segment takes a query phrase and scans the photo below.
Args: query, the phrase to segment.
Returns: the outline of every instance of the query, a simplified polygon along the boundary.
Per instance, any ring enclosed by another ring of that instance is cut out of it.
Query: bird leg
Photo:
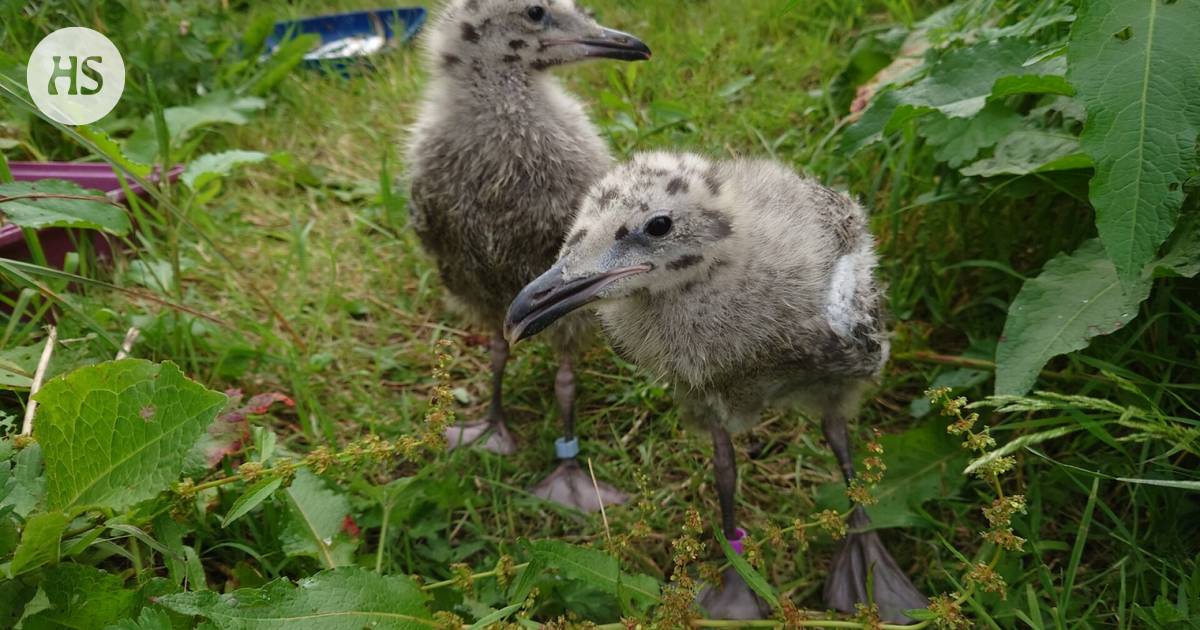
[[[902,623],[914,621],[904,614],[905,610],[927,608],[928,600],[917,589],[899,567],[882,543],[876,531],[860,531],[870,525],[870,519],[862,505],[854,505],[849,522],[851,530],[833,563],[831,572],[825,583],[823,596],[826,606],[845,612],[854,612],[856,603],[874,602],[878,607],[881,620],[890,623]],[[846,420],[843,416],[831,414],[824,417],[822,425],[824,435],[842,470],[845,482],[849,486],[855,475]],[[873,586],[873,594],[868,594],[868,582]]]
[[[560,415],[563,425],[563,436],[555,441],[556,454],[560,461],[557,469],[532,489],[532,493],[544,499],[586,512],[600,511],[602,505],[616,505],[625,503],[629,497],[610,485],[599,481],[593,482],[591,475],[580,466],[577,460],[579,444],[574,428],[575,412],[574,408],[575,392],[575,380],[572,359],[568,356],[562,356],[555,381],[555,391]]]
[[[731,565],[721,572],[721,586],[706,585],[697,596],[696,602],[712,619],[743,620],[765,619],[770,616],[770,607],[746,583]],[[714,445],[714,465],[716,485],[721,511],[721,528],[726,538],[737,552],[741,554],[741,542],[745,532],[736,526],[735,513],[735,497],[737,477],[736,463],[731,437],[723,427],[713,424],[710,428]]]
[[[567,354],[561,357],[555,381],[555,395],[559,413],[563,427],[563,440],[569,442],[575,439],[575,396],[576,392],[574,371],[572,358]]]
[[[487,418],[481,422],[459,424],[446,429],[444,433],[449,449],[475,444],[480,448],[502,455],[513,455],[516,451],[516,445],[504,422],[502,398],[502,388],[505,368],[509,354],[509,345],[502,335],[497,334],[492,337],[490,344],[492,380],[491,400]]]

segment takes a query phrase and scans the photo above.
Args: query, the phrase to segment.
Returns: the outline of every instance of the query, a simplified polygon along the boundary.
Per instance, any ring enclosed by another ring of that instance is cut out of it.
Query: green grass
[[[174,360],[210,387],[287,392],[298,402],[295,410],[267,417],[293,451],[374,432],[391,438],[415,430],[431,394],[435,343],[445,337],[455,342],[452,377],[465,402],[455,410],[462,419],[482,416],[488,394],[487,354],[479,336],[443,310],[436,274],[406,227],[402,189],[380,195],[380,180],[402,175],[401,146],[425,77],[416,51],[402,50],[350,80],[298,70],[285,80],[252,124],[209,134],[201,146],[289,153],[308,170],[255,166],[190,218],[234,260],[228,265],[192,232],[182,232],[181,256],[186,262],[179,302],[224,324],[209,323],[94,289],[87,292],[86,311],[116,334],[132,323],[144,329],[137,356]],[[908,406],[946,366],[922,353],[954,355],[995,341],[1022,276],[1092,234],[1085,185],[1057,196],[1021,197],[1019,180],[1006,195],[941,186],[946,176],[913,138],[903,134],[856,158],[840,154],[837,141],[848,98],[839,76],[858,37],[926,16],[936,3],[893,0],[859,3],[830,0],[755,0],[751,2],[594,0],[601,22],[640,35],[656,52],[652,62],[630,65],[598,63],[560,71],[621,154],[653,148],[685,149],[718,155],[769,154],[833,186],[849,190],[872,208],[896,323],[896,355],[858,422],[860,437],[871,427],[895,435],[926,421],[912,419]],[[1200,598],[1197,492],[1113,480],[1118,477],[1194,479],[1195,452],[1096,420],[1097,415],[1066,408],[1049,412],[984,416],[1000,439],[1083,422],[1087,429],[1021,451],[1015,483],[1029,496],[1030,513],[1017,521],[1027,549],[1000,565],[1010,587],[1006,602],[990,594],[970,602],[981,627],[1151,627],[1134,606],[1152,607],[1159,596],[1176,604],[1190,580],[1191,598]],[[603,540],[605,523],[538,502],[524,491],[551,470],[557,426],[552,395],[554,366],[547,348],[534,344],[519,348],[509,366],[506,403],[521,452],[508,460],[472,451],[450,453],[422,470],[373,470],[363,476],[370,483],[418,473],[403,508],[393,515],[386,570],[445,579],[452,561],[487,570],[521,538],[554,538],[574,542]],[[607,526],[619,537],[641,521],[651,533],[619,551],[631,568],[664,578],[670,574],[673,541],[690,507],[715,520],[718,513],[705,437],[684,432],[668,391],[597,344],[580,365],[579,431],[597,475],[625,490],[636,491],[643,475],[650,509],[609,510]],[[1197,427],[1200,321],[1196,281],[1164,281],[1131,329],[1101,340],[1086,354],[1053,362],[1040,386],[1147,408],[1156,427]],[[737,441],[741,476],[739,508],[749,530],[786,525],[819,509],[815,488],[838,478],[815,423],[779,412]],[[986,486],[973,482],[919,508],[921,527],[888,530],[884,536],[903,567],[927,593],[954,590],[962,555],[983,558],[980,507],[990,501]],[[766,546],[761,553],[767,579],[801,606],[820,609],[820,588],[837,543],[818,537],[808,552]],[[204,557],[211,581],[240,580],[228,568],[249,561],[245,553],[211,546]],[[211,540],[252,545],[272,535],[245,520]],[[354,502],[359,525],[375,537],[382,511],[358,492]],[[254,563],[254,574],[304,574],[296,561],[275,557]],[[278,8],[281,16],[316,12],[316,2]],[[277,323],[251,287],[264,293],[292,331]],[[957,470],[935,470],[940,483],[958,486]],[[967,391],[975,399],[990,392],[990,382]],[[376,2],[338,2],[345,9]]]

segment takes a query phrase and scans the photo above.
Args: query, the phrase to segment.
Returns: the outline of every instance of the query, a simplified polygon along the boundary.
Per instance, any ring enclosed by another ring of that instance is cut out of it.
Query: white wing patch
[[[826,315],[831,328],[839,335],[848,335],[859,318],[854,309],[854,301],[858,282],[859,252],[842,256],[837,260],[832,275],[826,303]]]

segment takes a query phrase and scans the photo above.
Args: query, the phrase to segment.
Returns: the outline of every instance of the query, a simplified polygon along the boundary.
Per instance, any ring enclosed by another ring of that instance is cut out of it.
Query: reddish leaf
[[[255,395],[243,404],[244,393],[239,389],[233,388],[225,392],[230,399],[226,409],[208,429],[208,442],[205,448],[206,461],[210,467],[216,466],[224,457],[238,453],[251,434],[248,419],[249,415],[261,415],[267,413],[273,404],[280,403],[289,408],[294,407],[295,403],[290,397],[278,392],[268,392]]]

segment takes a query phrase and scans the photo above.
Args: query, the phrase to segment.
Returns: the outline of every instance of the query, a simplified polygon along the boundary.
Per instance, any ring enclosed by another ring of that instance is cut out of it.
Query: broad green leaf
[[[176,480],[188,450],[223,407],[226,397],[186,378],[172,362],[157,364],[142,360],[128,359],[86,367],[48,382],[35,397],[40,406],[34,433],[45,453],[48,509],[76,512],[93,506],[118,511],[160,493]]]
[[[1076,92],[1065,77],[1067,68],[1066,47],[1064,46],[1048,57],[1043,53],[1041,60],[1034,62],[1026,61],[1022,74],[998,78],[993,87],[990,99],[998,99],[1019,94],[1053,94],[1071,96]]]
[[[1030,390],[1044,364],[1053,357],[1085,348],[1093,337],[1109,334],[1123,327],[1136,316],[1139,304],[1149,295],[1150,281],[1144,277],[1128,294],[1122,287],[1113,263],[1106,257],[1099,240],[1089,240],[1071,254],[1061,254],[1048,262],[1039,276],[1026,281],[1010,308],[1002,336],[997,346],[996,395],[1021,395]]]
[[[74,183],[62,180],[48,179],[34,182],[14,182],[0,185],[0,198],[37,194],[83,196],[97,199],[35,198],[26,198],[0,202],[0,211],[8,222],[26,228],[67,227],[100,230],[119,236],[129,234],[130,222],[124,209],[108,202],[102,192],[85,189]]]
[[[6,580],[0,582],[0,628],[15,628],[23,615],[27,605],[37,592],[37,587],[22,580]]]
[[[404,630],[439,627],[426,606],[426,597],[409,578],[402,576],[382,576],[358,567],[345,567],[319,572],[294,586],[286,580],[278,580],[258,589],[242,589],[223,595],[210,591],[173,594],[160,597],[158,603],[178,613],[203,616],[222,630],[359,630],[363,628]]]
[[[526,599],[534,587],[536,582],[543,574],[546,568],[544,559],[536,556],[533,556],[525,568],[520,573],[511,590],[509,597],[509,602],[523,603]]]
[[[172,291],[175,286],[176,279],[172,262],[167,260],[145,258],[131,260],[124,277],[127,282],[164,293]],[[183,258],[181,262],[181,270],[187,269],[190,265],[186,265],[187,259]]]
[[[75,131],[81,136],[95,145],[95,149],[106,159],[121,169],[142,178],[149,177],[154,168],[148,164],[137,162],[127,157],[118,144],[107,135],[104,131],[89,125],[75,126]]]
[[[1045,130],[1026,129],[1009,134],[997,144],[992,157],[981,159],[959,170],[965,175],[988,177],[1000,175],[1024,175],[1045,170],[1066,170],[1070,168],[1083,168],[1091,164],[1085,157],[1073,160],[1064,160],[1079,154],[1079,139],[1064,132],[1056,132]]]
[[[945,421],[939,417],[901,434],[884,435],[879,439],[885,451],[882,456],[886,465],[885,477],[872,493],[878,502],[866,508],[872,522],[870,528],[877,529],[896,527],[928,526],[929,522],[921,507],[926,501],[954,496],[965,481],[961,473],[969,458],[968,452],[961,447],[961,441],[945,432]],[[843,511],[850,507],[843,482],[832,482],[818,488],[817,503],[819,508]]]
[[[726,558],[750,588],[767,602],[775,609],[779,607],[779,600],[774,590],[766,580],[739,554],[735,552],[720,528],[716,527],[714,532]]]
[[[60,512],[47,512],[34,515],[27,520],[20,544],[14,554],[10,569],[10,575],[15,576],[48,563],[54,563],[58,561],[60,553],[59,549],[61,537],[71,520],[67,514]]]
[[[235,520],[248,513],[272,495],[282,484],[282,477],[261,479],[251,486],[238,498],[222,520],[221,527],[226,527]]]
[[[956,168],[976,157],[980,150],[994,146],[1010,134],[1021,128],[1023,124],[1022,118],[1014,111],[999,103],[990,103],[973,118],[951,118],[941,115],[932,116],[923,121],[920,131],[930,144],[935,147],[934,157]]]
[[[226,93],[213,93],[191,105],[166,108],[163,112],[173,147],[183,142],[194,129],[217,124],[228,124],[241,125],[249,122],[249,115],[264,108],[266,102],[256,97],[241,97]],[[125,153],[131,159],[148,163],[154,163],[159,150],[153,115],[147,115],[126,142]]]
[[[1068,3],[1056,4],[1059,6],[1051,6],[1049,12],[1039,10],[1047,6],[1043,5],[1027,17],[1014,24],[996,29],[990,25],[986,26],[983,30],[986,37],[993,39],[1005,37],[1030,37],[1046,28],[1057,24],[1074,22],[1075,16],[1072,8]],[[977,9],[978,5],[973,5],[969,3],[962,3],[958,5],[967,10]]]
[[[1167,253],[1153,265],[1159,270],[1165,270],[1166,275],[1176,275],[1186,277],[1193,277],[1200,273],[1200,212],[1192,212],[1180,222]]]
[[[1065,121],[1081,124],[1086,121],[1086,108],[1078,99],[1059,95],[1047,97],[1041,100],[1039,105],[1030,110],[1028,118],[1034,120],[1049,121],[1056,117],[1060,117]]]
[[[167,575],[173,584],[181,586],[188,582],[187,552],[183,543],[183,538],[187,531],[184,525],[176,521],[168,514],[161,514],[154,519],[151,527],[157,539],[168,549],[169,553],[163,555],[162,559],[167,571]],[[197,590],[204,588],[203,580],[198,584],[191,584],[191,590]]]
[[[1027,75],[1004,77],[997,80],[993,88],[991,97],[997,99],[1018,94],[1054,94],[1070,96],[1076,92],[1065,77],[1057,75]]]
[[[893,131],[909,120],[935,111],[952,118],[968,118],[976,115],[984,108],[996,82],[1005,77],[1026,75],[1036,72],[1036,68],[1023,65],[1038,49],[1034,43],[1026,39],[1008,38],[952,50],[941,55],[929,68],[925,77],[909,86],[885,92],[875,99],[859,121],[846,130],[842,147],[851,154],[882,138],[883,133]]]
[[[896,95],[896,90],[885,90],[875,97],[859,119],[843,131],[841,142],[842,150],[848,154],[854,154],[866,147],[882,140],[885,130],[890,126],[895,126],[892,122],[893,117],[902,106]],[[910,120],[920,115],[926,111],[907,117]]]
[[[47,570],[41,585],[50,603],[50,608],[26,619],[23,624],[24,630],[56,630],[92,628],[103,628],[133,614],[140,598],[136,591],[125,589],[121,579],[115,575],[90,566],[65,563]]]
[[[643,610],[659,601],[660,595],[660,584],[650,576],[622,572],[616,559],[601,551],[572,545],[554,540],[539,540],[530,544],[533,557],[543,568],[556,569],[565,577],[582,581],[590,586],[611,594],[627,605],[632,604],[637,608]]]
[[[11,507],[0,508],[0,558],[9,558],[13,554],[19,543],[19,534],[15,515]],[[0,484],[2,484],[5,474],[5,467],[0,463]]]
[[[164,609],[154,606],[147,606],[142,609],[137,619],[125,619],[115,624],[109,626],[104,630],[173,630],[170,617]]]
[[[21,450],[13,459],[13,466],[6,482],[0,486],[0,507],[12,506],[14,513],[26,518],[45,495],[46,482],[43,473],[43,459],[41,446],[36,444]]]
[[[328,488],[323,480],[305,469],[300,469],[293,482],[284,493],[288,500],[291,516],[283,535],[283,549],[289,555],[311,556],[317,559],[328,569],[352,563],[355,544],[341,532],[346,516],[350,514],[349,500],[345,495]]]
[[[229,174],[234,169],[243,165],[258,163],[266,159],[269,155],[256,151],[231,150],[219,153],[202,155],[188,164],[181,176],[181,180],[191,188],[197,190],[203,187],[208,183]]]
[[[0,389],[13,389],[28,390],[32,383],[32,377],[45,345],[40,343],[31,345],[13,347],[0,351]]]
[[[1100,238],[1126,292],[1139,293],[1144,266],[1155,258],[1158,249],[1173,230],[1184,195],[1182,184],[1197,165],[1196,141],[1200,133],[1200,55],[1196,54],[1195,28],[1200,22],[1200,2],[1151,0],[1094,0],[1083,3],[1071,33],[1068,76],[1089,113],[1081,139],[1083,149],[1097,165],[1089,188]]]

